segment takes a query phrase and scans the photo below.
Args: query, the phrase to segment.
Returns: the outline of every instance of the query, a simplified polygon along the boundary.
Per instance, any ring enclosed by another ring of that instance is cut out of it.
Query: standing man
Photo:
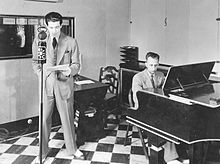
[[[137,94],[136,96],[137,91],[142,90],[148,88],[161,88],[165,78],[163,73],[158,71],[157,70],[157,69],[159,65],[159,55],[155,53],[151,52],[148,52],[146,56],[146,61],[145,63],[146,69],[141,72],[140,72],[135,75],[134,75],[132,83],[133,99],[135,105],[134,109],[138,109],[138,103]],[[166,142],[163,147],[164,147],[164,159],[167,164],[180,164],[182,163],[177,160],[175,160],[179,157],[176,151],[176,148],[174,144],[169,142]]]
[[[49,147],[48,145],[52,122],[52,114],[56,104],[56,106],[59,113],[63,130],[65,144],[66,146],[66,151],[67,155],[72,155],[76,158],[84,159],[83,153],[77,148],[76,141],[76,137],[74,125],[73,96],[74,91],[73,84],[73,76],[79,72],[80,68],[79,54],[79,50],[77,42],[73,37],[67,36],[61,32],[62,24],[62,17],[59,13],[55,12],[49,12],[45,17],[45,21],[48,32],[48,35],[46,39],[46,62],[43,67],[43,107],[43,116],[42,139],[42,161],[44,162],[46,158],[49,151]],[[39,79],[42,71],[41,64],[38,63],[38,45],[39,39],[35,38],[32,46],[33,60],[33,66],[34,72],[38,75]],[[63,69],[55,71],[47,68],[59,65],[65,65]]]

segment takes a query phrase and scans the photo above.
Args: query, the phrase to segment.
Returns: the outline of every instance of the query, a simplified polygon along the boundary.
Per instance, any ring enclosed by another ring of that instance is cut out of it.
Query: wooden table
[[[101,138],[105,136],[104,130],[105,116],[105,111],[103,106],[104,104],[104,98],[107,91],[108,85],[92,79],[80,75],[75,78],[74,89],[75,90],[74,95],[74,110],[78,110],[80,113],[77,131],[77,141],[78,145],[82,145],[86,140],[92,140]],[[92,108],[96,110],[96,114],[92,117],[88,117],[84,115],[85,111],[87,111],[91,109]],[[94,83],[83,84],[79,85],[75,83],[80,82],[85,82],[85,80],[89,80],[93,82]]]
[[[104,98],[107,91],[108,85],[92,79],[80,75],[75,78],[77,82],[81,82],[85,80],[90,80],[95,83],[93,83],[77,85],[75,82],[74,87],[75,92],[74,93],[74,100],[76,104],[74,105],[78,105],[80,108],[80,112],[82,112],[86,111],[89,106],[92,106],[97,107],[98,110],[101,110],[100,107],[101,104],[103,104]]]

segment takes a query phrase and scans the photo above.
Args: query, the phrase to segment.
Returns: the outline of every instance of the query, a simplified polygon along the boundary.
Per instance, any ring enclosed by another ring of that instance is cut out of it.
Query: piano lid
[[[215,61],[211,61],[213,62],[208,62],[191,64],[185,65],[173,66],[169,68],[165,81],[162,87],[162,89],[166,91],[177,90],[182,91],[184,90],[198,85],[210,83],[209,82],[208,80],[215,63]]]

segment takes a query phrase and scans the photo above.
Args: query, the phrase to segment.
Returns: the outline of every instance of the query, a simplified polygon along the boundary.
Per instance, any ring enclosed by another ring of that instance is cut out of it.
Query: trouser
[[[164,158],[165,162],[167,162],[175,159],[179,157],[177,153],[175,144],[170,142],[166,142],[163,146],[164,150]]]
[[[68,155],[72,155],[76,152],[77,148],[76,143],[75,129],[74,124],[73,103],[73,97],[67,100],[62,98],[59,92],[59,90],[54,88],[54,95],[52,96],[46,96],[46,94],[44,94],[43,114],[43,120],[42,139],[42,155],[46,155],[48,153],[49,149],[49,139],[51,130],[52,122],[52,115],[56,102],[56,106],[59,113],[63,130],[65,144],[67,152]]]

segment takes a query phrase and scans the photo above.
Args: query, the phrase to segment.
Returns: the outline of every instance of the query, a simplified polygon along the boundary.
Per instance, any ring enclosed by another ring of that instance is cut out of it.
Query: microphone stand
[[[42,164],[42,145],[43,127],[43,104],[44,96],[43,98],[44,92],[44,73],[43,75],[44,67],[44,63],[46,63],[46,45],[47,47],[46,41],[47,35],[46,31],[47,31],[46,27],[39,27],[37,30],[39,31],[38,38],[39,38],[38,47],[38,64],[40,64],[41,71],[39,84],[40,100],[39,117],[39,160],[40,164]]]
[[[40,102],[39,117],[39,158],[40,164],[42,164],[42,142],[43,128],[43,124],[42,126],[43,122],[43,85],[44,87],[43,82],[43,71],[44,61],[40,61],[41,63],[41,67],[42,71],[41,69],[40,82]]]

